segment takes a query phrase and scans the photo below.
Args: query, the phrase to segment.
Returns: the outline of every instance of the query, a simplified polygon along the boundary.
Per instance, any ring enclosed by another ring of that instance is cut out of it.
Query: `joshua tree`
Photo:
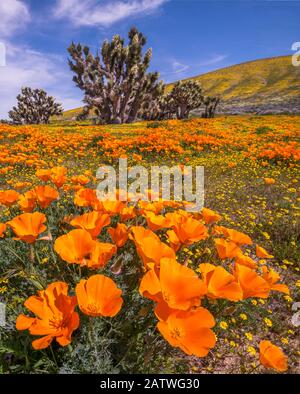
[[[167,97],[168,105],[170,111],[176,114],[177,119],[183,119],[188,118],[190,111],[197,108],[201,106],[202,100],[202,90],[200,85],[198,82],[190,81],[184,82],[177,82]]]
[[[162,90],[162,83],[158,81],[159,73],[147,73],[153,51],[149,48],[143,56],[143,48],[146,43],[146,39],[142,33],[138,32],[136,28],[132,28],[128,33],[129,43],[126,47],[124,41],[119,35],[115,35],[110,43],[107,39],[102,45],[101,54],[92,55],[88,47],[83,47],[79,44],[72,43],[68,50],[72,59],[69,59],[69,65],[74,74],[73,80],[80,89],[84,91],[85,113],[89,111],[94,110],[99,119],[100,123],[129,123],[134,121],[145,102],[153,100],[159,95]]]
[[[55,103],[55,99],[47,94],[44,90],[38,89],[32,89],[28,87],[21,88],[21,93],[17,97],[17,107],[13,107],[13,109],[9,112],[9,116],[14,124],[34,124],[49,123],[50,116],[57,115],[61,115],[63,111],[61,104]]]
[[[207,96],[203,98],[203,103],[205,107],[203,114],[202,112],[202,117],[205,118],[213,118],[215,115],[216,109],[218,105],[220,102],[220,97],[211,97]]]

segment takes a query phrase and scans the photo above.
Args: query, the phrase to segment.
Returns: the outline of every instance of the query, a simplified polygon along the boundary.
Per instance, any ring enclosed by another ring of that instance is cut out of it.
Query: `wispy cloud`
[[[18,30],[23,28],[30,20],[30,14],[29,10],[27,6],[23,1],[17,0],[1,0],[0,3],[0,38],[10,36]]]
[[[184,72],[189,69],[189,66],[181,63],[177,61],[174,61],[172,64],[173,74],[179,74]]]
[[[33,88],[42,88],[55,97],[57,101],[62,102],[65,109],[73,108],[81,105],[80,94],[74,86],[70,72],[67,67],[64,59],[56,55],[50,55],[36,51],[29,47],[21,46],[15,46],[10,43],[6,42],[7,51],[7,63],[5,67],[0,67],[0,118],[7,118],[7,113],[16,102],[16,97],[22,86],[29,86]]]
[[[224,54],[222,55],[216,55],[212,57],[197,64],[197,66],[201,67],[208,66],[220,63],[221,62],[229,56]]]
[[[131,16],[138,16],[152,13],[169,0],[112,0],[108,1],[90,0],[57,0],[57,1],[54,11],[54,16],[59,19],[64,18],[69,19],[75,26],[102,26],[106,27]]]

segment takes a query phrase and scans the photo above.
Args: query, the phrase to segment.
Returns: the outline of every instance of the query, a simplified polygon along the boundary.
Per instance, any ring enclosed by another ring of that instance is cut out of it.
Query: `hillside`
[[[262,114],[273,113],[300,113],[300,67],[293,67],[291,60],[291,56],[282,56],[280,57],[261,59],[240,64],[224,68],[187,79],[192,80],[196,80],[200,82],[206,94],[211,95],[221,95],[222,99],[222,103],[219,108],[219,113],[230,113],[234,114],[245,113],[258,113]],[[64,120],[73,119],[81,110],[80,108],[64,112]],[[172,89],[172,84],[168,84],[167,90]]]

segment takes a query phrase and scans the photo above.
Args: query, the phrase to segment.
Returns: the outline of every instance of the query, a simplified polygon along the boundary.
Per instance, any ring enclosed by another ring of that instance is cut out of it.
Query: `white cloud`
[[[229,56],[227,55],[216,55],[211,58],[202,62],[198,63],[197,66],[208,66],[216,64],[221,62]]]
[[[5,67],[0,67],[0,118],[8,118],[7,113],[16,103],[16,97],[22,86],[28,86],[34,88],[41,88],[45,90],[56,98],[58,102],[62,102],[65,109],[70,109],[82,105],[80,98],[82,95],[79,89],[77,89],[72,81],[72,73],[68,69],[65,59],[55,55],[49,55],[35,51],[28,47],[19,47],[6,43],[7,51],[7,62]]]
[[[169,0],[112,0],[108,1],[90,0],[58,0],[54,12],[55,18],[66,18],[71,20],[71,22],[77,26],[102,26],[106,27],[111,25],[114,23],[131,16],[135,16],[149,14],[158,9],[158,8]]]
[[[173,73],[176,74],[178,74],[184,72],[189,69],[189,66],[181,63],[177,61],[174,61],[172,64]]]
[[[9,36],[17,30],[23,28],[30,20],[30,15],[29,10],[25,3],[19,0],[0,0],[0,16],[1,20],[0,25],[0,36]]]

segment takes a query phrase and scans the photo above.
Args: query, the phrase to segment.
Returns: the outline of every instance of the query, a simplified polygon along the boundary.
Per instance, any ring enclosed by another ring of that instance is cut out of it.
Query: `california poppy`
[[[39,291],[37,296],[32,296],[27,299],[24,304],[27,309],[34,313],[37,317],[29,317],[22,314],[18,316],[15,327],[19,330],[29,330],[30,334],[35,335],[41,335],[42,337],[32,342],[33,348],[37,350],[45,348],[49,346],[54,338],[62,346],[70,345],[72,332],[77,329],[79,325],[79,318],[78,313],[74,311],[76,304],[76,297],[68,296],[68,285],[63,282],[54,282],[48,286],[46,290]]]
[[[211,223],[218,222],[220,219],[221,221],[221,216],[217,213],[212,210],[211,210],[207,208],[202,208],[201,213],[201,215],[206,224],[210,224]]]
[[[270,259],[274,257],[275,256],[270,255],[265,249],[257,245],[256,246],[256,253],[257,257],[264,259]]]
[[[188,217],[173,225],[173,229],[178,238],[182,244],[189,245],[199,241],[207,238],[208,236],[207,228],[199,221],[189,217]]]
[[[257,264],[253,259],[248,256],[244,255],[243,253],[239,253],[235,258],[235,263],[238,264],[246,266],[253,269],[257,268]]]
[[[7,227],[6,224],[2,223],[0,223],[0,238],[3,238],[4,236],[4,232],[5,232]]]
[[[79,307],[84,314],[95,317],[98,316],[106,316],[113,317],[119,312],[123,304],[123,300],[121,296],[122,290],[118,288],[114,281],[108,277],[98,274],[100,275],[93,275],[86,280],[82,279],[76,286],[76,294]]]
[[[239,231],[221,226],[215,226],[214,229],[214,233],[218,234],[222,234],[231,241],[238,245],[242,245],[247,244],[251,245],[253,243],[252,242],[251,238],[247,235]]]
[[[178,347],[189,355],[194,355],[198,357],[203,357],[207,355],[210,349],[214,347],[216,342],[216,337],[211,329],[215,324],[214,318],[207,309],[201,307],[193,311],[174,311],[167,317],[166,321],[159,321],[157,327],[164,338],[174,347]]]
[[[21,210],[25,212],[30,213],[32,212],[35,206],[36,200],[36,193],[33,191],[35,190],[31,190],[26,192],[22,195],[20,195],[18,202],[18,204]]]
[[[37,201],[41,208],[46,208],[50,205],[52,201],[56,200],[58,198],[59,194],[55,189],[51,187],[46,185],[47,186],[37,186],[34,190],[34,192],[36,196]]]
[[[267,298],[270,292],[270,287],[268,283],[265,279],[258,275],[255,271],[248,267],[242,265],[236,264],[235,267],[234,274],[243,292],[243,299],[252,297]]]
[[[160,262],[160,267],[158,275],[153,269],[146,273],[140,284],[140,293],[144,296],[148,297],[158,302],[163,299],[165,301],[169,308],[183,310],[187,310],[194,306],[199,306],[201,298],[205,295],[207,290],[205,284],[192,269],[178,263],[173,259],[163,258]]]
[[[287,356],[283,353],[281,349],[267,340],[262,340],[264,341],[261,341],[259,346],[260,352],[260,360],[261,364],[267,368],[271,368],[276,370],[280,372],[285,372],[288,368],[287,360]]]
[[[275,271],[273,269],[269,269],[265,266],[263,266],[262,269],[263,274],[262,276],[266,282],[270,285],[271,290],[282,292],[289,295],[290,293],[288,288],[286,285],[277,283],[280,279],[280,275]]]
[[[17,236],[16,239],[24,241],[28,243],[34,243],[36,240],[39,234],[43,233],[46,229],[46,226],[44,224],[46,221],[46,217],[43,213],[37,212],[32,213],[26,213],[22,214],[7,222],[7,225],[9,225]]]
[[[40,169],[36,171],[36,176],[40,179],[44,181],[46,181],[50,180],[51,172],[51,170],[49,169]]]
[[[58,188],[62,187],[66,180],[67,168],[63,167],[53,167],[51,170],[50,180],[55,184],[57,188]]]
[[[95,238],[99,235],[103,228],[104,227],[110,224],[110,218],[108,214],[104,214],[97,211],[93,211],[84,214],[73,219],[70,223],[73,227],[75,227],[83,229],[89,232],[93,238]]]
[[[146,268],[150,268],[154,265],[159,265],[161,259],[165,257],[168,258],[175,259],[175,253],[173,249],[172,249],[164,243],[160,241],[159,237],[153,232],[141,226],[135,226],[131,228],[130,237],[134,241],[136,248],[137,252],[142,260]]]
[[[124,246],[128,239],[128,231],[127,226],[123,223],[117,223],[117,224],[116,228],[110,227],[107,230],[112,240],[118,248],[121,248],[123,246]]]
[[[19,198],[19,193],[14,190],[6,190],[4,191],[0,191],[0,204],[4,205],[8,207],[12,206]]]
[[[55,242],[54,247],[55,251],[59,254],[62,259],[69,263],[74,263],[82,265],[86,265],[86,260],[91,253],[94,247],[94,242],[90,234],[85,230],[79,229],[70,231],[68,234],[58,237]]]
[[[160,229],[171,227],[170,220],[162,215],[156,215],[155,213],[151,212],[146,212],[145,215],[149,229],[153,231],[156,231]]]
[[[233,258],[242,253],[241,249],[239,248],[237,244],[229,240],[227,240],[222,238],[218,238],[214,240],[218,254],[221,259],[232,258]]]
[[[90,254],[89,259],[88,259],[82,264],[86,264],[89,268],[96,269],[104,267],[107,263],[117,251],[117,247],[115,245],[108,243],[104,243],[96,241],[94,241],[93,247]]]
[[[168,230],[166,233],[168,237],[168,240],[170,245],[174,250],[175,252],[179,250],[181,246],[181,244],[180,240],[177,236],[174,230]]]
[[[203,263],[199,265],[199,269],[201,272],[202,277],[207,286],[207,296],[211,298],[222,298],[227,299],[233,301],[238,301],[243,299],[243,293],[241,288],[237,282],[234,276],[226,271],[223,267],[219,266],[215,266],[211,264],[207,263]]]

